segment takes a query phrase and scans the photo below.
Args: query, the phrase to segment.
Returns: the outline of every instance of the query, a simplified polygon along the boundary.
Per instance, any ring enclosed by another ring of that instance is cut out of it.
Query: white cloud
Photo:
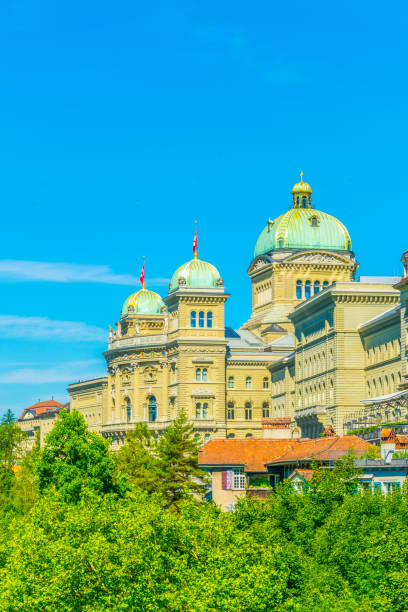
[[[84,342],[107,342],[108,336],[108,332],[101,328],[81,322],[52,320],[45,317],[24,317],[16,315],[0,315],[0,334],[2,338],[13,338],[34,339],[38,340],[43,339],[49,339],[67,341]]]
[[[86,380],[100,377],[105,375],[103,367],[99,361],[93,360],[83,361],[67,362],[54,366],[30,368],[23,367],[7,372],[0,373],[0,384],[19,384],[38,385],[58,382],[67,384],[81,380]]]
[[[108,265],[93,265],[16,260],[0,260],[0,280],[12,281],[16,282],[21,281],[39,281],[69,283],[73,282],[84,283],[96,283],[126,285],[140,285],[139,278],[130,274],[115,274]],[[147,279],[150,285],[168,285],[169,279],[160,277],[156,278]]]

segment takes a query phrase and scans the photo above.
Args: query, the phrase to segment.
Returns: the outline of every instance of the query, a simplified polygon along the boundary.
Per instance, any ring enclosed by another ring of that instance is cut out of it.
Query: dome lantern
[[[303,181],[303,171],[300,174],[301,181],[296,184],[292,187],[293,204],[293,208],[312,208],[311,198],[312,190],[309,184]]]

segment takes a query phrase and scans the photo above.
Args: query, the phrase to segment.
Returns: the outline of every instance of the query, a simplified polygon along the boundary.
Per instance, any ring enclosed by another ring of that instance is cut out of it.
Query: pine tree
[[[157,449],[158,460],[157,469],[159,485],[165,501],[165,506],[178,510],[181,501],[185,498],[191,498],[202,499],[208,480],[207,474],[200,469],[198,463],[198,445],[193,436],[193,427],[189,425],[185,414],[181,413],[172,423],[159,441]]]
[[[137,423],[134,430],[128,432],[125,443],[118,452],[115,457],[117,466],[119,472],[126,475],[128,479],[133,485],[150,493],[157,490],[157,466],[158,462],[157,457],[157,443],[152,433],[149,429],[146,423]]]

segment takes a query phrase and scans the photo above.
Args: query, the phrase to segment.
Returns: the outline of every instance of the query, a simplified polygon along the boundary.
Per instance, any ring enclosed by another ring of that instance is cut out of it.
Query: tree
[[[77,410],[70,413],[64,409],[60,413],[58,418],[53,428],[46,438],[45,445],[35,469],[38,476],[39,490],[43,492],[51,487],[55,487],[66,501],[78,502],[86,489],[90,489],[99,494],[105,494],[111,492],[118,492],[122,489],[114,479],[115,466],[114,461],[108,448],[109,443],[97,434],[89,431],[82,415]]]
[[[200,469],[198,463],[198,445],[193,436],[193,427],[188,424],[185,413],[181,413],[172,423],[158,442],[157,450],[158,462],[157,466],[159,482],[166,506],[178,510],[182,498],[193,497],[201,499],[205,491],[205,486],[208,481],[208,475]]]
[[[121,474],[125,474],[133,485],[150,493],[157,490],[157,480],[158,476],[157,471],[158,466],[157,453],[157,442],[146,423],[137,423],[134,430],[128,432],[125,443],[120,449],[115,458],[118,470]]]
[[[9,409],[3,417],[0,424],[0,461],[7,470],[11,470],[13,467],[20,459],[22,455],[22,448],[23,442],[26,438],[26,434],[21,429],[15,422],[14,415]]]

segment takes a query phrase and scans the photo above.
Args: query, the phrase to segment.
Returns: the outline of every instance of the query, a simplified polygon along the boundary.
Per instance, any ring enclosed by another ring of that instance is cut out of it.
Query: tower
[[[312,202],[312,190],[309,184],[303,181],[303,172],[300,181],[292,189],[292,205],[290,209],[276,218],[268,220],[256,243],[254,257],[248,270],[252,283],[252,315],[243,327],[264,338],[266,330],[275,324],[289,331],[294,327],[287,316],[297,304],[322,290],[334,282],[353,280],[358,265],[355,259],[348,231],[339,220],[327,213],[314,209]]]

